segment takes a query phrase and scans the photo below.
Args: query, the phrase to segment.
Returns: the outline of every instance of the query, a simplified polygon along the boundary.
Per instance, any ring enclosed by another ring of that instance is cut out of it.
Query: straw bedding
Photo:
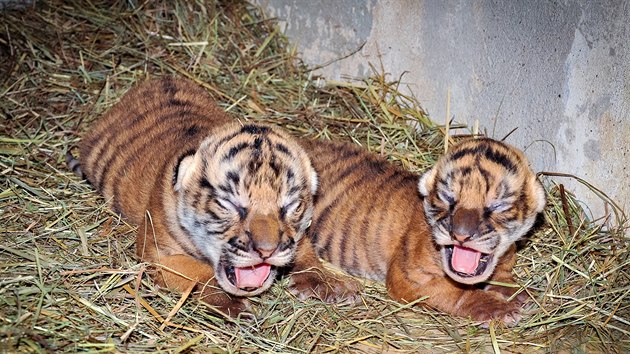
[[[105,202],[90,186],[67,171],[63,156],[77,143],[82,132],[137,81],[150,76],[173,74],[191,78],[205,87],[226,110],[243,119],[274,122],[305,138],[350,140],[418,173],[434,163],[443,149],[444,135],[467,134],[466,128],[452,124],[449,132],[429,119],[415,99],[399,92],[399,83],[376,69],[373,78],[345,83],[327,82],[312,76],[271,20],[265,18],[254,6],[241,2],[184,1],[44,1],[0,13],[0,262],[0,351],[17,352],[344,352],[628,352],[630,348],[630,293],[627,220],[611,200],[609,219],[589,222],[579,202],[563,189],[558,176],[543,176],[549,197],[544,224],[522,244],[515,273],[534,298],[525,305],[524,318],[516,328],[507,329],[493,324],[486,330],[465,319],[391,301],[381,284],[367,283],[360,305],[327,305],[314,300],[302,302],[291,297],[283,280],[262,296],[255,298],[251,317],[224,319],[198,300],[156,289],[145,273],[146,264],[138,263],[133,253],[133,228],[108,209]]]

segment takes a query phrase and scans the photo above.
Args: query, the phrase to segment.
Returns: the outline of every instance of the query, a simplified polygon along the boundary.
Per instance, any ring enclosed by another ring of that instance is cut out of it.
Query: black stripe
[[[473,148],[466,148],[456,151],[450,158],[451,160],[456,161],[470,155],[476,155],[483,151],[487,150],[487,147],[482,145],[478,145]]]
[[[292,157],[292,155],[287,146],[281,143],[276,143],[275,146],[276,149],[281,152],[289,156],[290,157]]]
[[[491,182],[491,180],[493,180],[491,173],[485,169],[480,166],[479,165],[478,170],[479,172],[483,178],[486,184],[486,189],[485,193],[488,194],[490,190]]]
[[[501,215],[503,219],[504,222],[509,223],[519,220],[519,218],[517,214],[516,213],[512,213],[514,214],[510,216],[504,216],[503,212]]]
[[[192,247],[185,243],[183,239],[181,240],[177,238],[174,238],[175,241],[184,251],[187,254],[191,255],[196,258],[205,260],[209,262],[210,260],[202,254],[199,253],[197,249],[193,246]],[[185,228],[178,216],[178,225],[181,231],[185,234],[190,234],[189,229]],[[196,226],[199,220],[194,220]],[[209,232],[208,232],[208,234],[214,234]]]
[[[220,147],[240,134],[241,134],[241,131],[240,130],[226,136],[222,138],[214,144],[214,150],[213,148],[212,154],[216,153],[219,148]]]
[[[238,186],[238,185],[240,181],[240,175],[235,171],[231,171],[226,174],[226,175],[229,181],[231,181],[234,185]]]
[[[173,106],[180,107],[187,106],[188,102],[179,99],[171,98],[167,101],[168,105]]]
[[[205,210],[203,211],[208,215],[214,220],[218,220],[219,218],[217,214],[212,210],[210,209]]]
[[[218,189],[228,194],[234,194],[234,190],[231,183],[230,185],[229,183],[225,185],[220,185],[219,184]]]
[[[318,232],[321,224],[328,219],[332,210],[336,208],[337,205],[343,197],[342,194],[348,191],[353,191],[358,186],[364,183],[365,181],[374,179],[373,174],[368,172],[374,172],[374,169],[371,169],[362,174],[360,178],[354,181],[342,191],[338,193],[334,196],[333,201],[323,208],[322,212],[317,220],[314,221],[313,229]],[[333,186],[339,183],[341,179],[346,177],[356,170],[357,167],[366,161],[360,161],[360,162],[352,165],[342,173],[342,177],[337,178],[336,184],[332,185]],[[329,236],[323,248],[328,252],[330,252],[330,247],[333,236]],[[379,164],[378,161],[368,161],[368,164]]]
[[[228,152],[223,156],[222,161],[223,162],[233,159],[237,154],[248,147],[250,145],[246,142],[241,142],[235,146],[231,147]]]
[[[185,135],[190,136],[194,136],[199,132],[199,128],[198,126],[193,124],[192,126],[186,129],[185,134]]]
[[[150,147],[153,141],[146,141],[136,149],[136,153],[123,161],[121,166],[127,166],[131,165],[144,156],[143,151]],[[113,193],[114,199],[118,197],[121,184],[120,180],[123,176],[124,172],[124,168],[120,168],[111,181],[113,186]],[[175,125],[167,130],[162,132],[156,137],[155,141],[163,141],[168,137],[172,137],[178,132],[182,132],[182,126]],[[109,169],[111,166],[111,162],[117,157],[115,153],[109,160],[109,163],[104,167],[106,167],[102,173],[102,176],[106,176],[106,173],[109,173]],[[137,138],[142,134],[147,132],[139,132],[133,135],[136,137],[130,139],[132,143],[138,140]],[[104,179],[101,179],[99,189],[102,191]],[[179,143],[178,140],[174,138],[173,142],[176,147]],[[170,160],[170,156],[164,159],[165,164]],[[178,116],[181,118],[188,118],[186,117]],[[115,149],[119,150],[120,146]],[[163,169],[165,165],[162,166]]]
[[[400,269],[402,272],[406,280],[412,281],[409,273],[410,267],[408,266],[409,258],[409,248],[416,243],[410,243],[410,239],[409,234],[411,231],[411,225],[416,221],[412,219],[414,218],[410,218],[406,228],[402,235],[401,239],[400,246],[402,253],[402,257],[399,258]],[[415,271],[417,269],[412,269]]]
[[[143,112],[124,112],[128,114],[124,117],[128,117],[132,114],[135,114],[132,119],[121,120],[117,120],[111,123],[118,125],[115,130],[107,129],[99,134],[91,135],[89,141],[89,145],[94,147],[97,142],[105,141],[96,151],[92,151],[90,155],[101,156],[104,150],[107,149],[110,151],[111,142],[118,136],[118,132],[123,131],[141,131],[144,129],[137,129],[136,125],[146,122],[150,122],[152,127],[156,126],[160,122],[180,113],[176,112],[165,115],[164,111],[173,106],[166,102],[167,103],[162,103],[155,109],[147,110]],[[189,103],[190,107],[185,110],[186,114],[192,114],[190,108],[197,107],[193,102]],[[157,120],[147,120],[146,117],[150,115],[157,115]],[[127,95],[112,109],[116,109],[120,104],[120,102],[125,102]],[[199,116],[204,118],[204,121],[207,118],[197,114],[194,116]]]
[[[136,129],[134,134],[112,146],[111,142],[110,138],[103,147],[107,146],[111,154],[103,164],[101,169],[93,169],[92,174],[94,179],[98,179],[97,188],[102,191],[103,183],[107,176],[112,163],[116,159],[120,156],[120,152],[123,148],[127,149],[129,145],[133,145],[142,136],[149,135],[149,132],[163,128],[155,122],[151,122],[151,126],[146,129]],[[171,128],[160,133],[155,140],[146,141],[141,146],[143,149],[156,141],[162,142],[163,138],[171,136],[176,132],[184,130],[183,124],[187,123],[182,121],[179,125],[175,123]],[[194,117],[204,118],[203,116],[195,114],[189,111],[180,111],[169,114],[160,116],[159,121],[164,121],[173,119],[184,119],[188,120]],[[137,159],[138,154],[137,152],[131,157]],[[111,132],[112,137],[117,136],[116,132]],[[96,153],[92,151],[91,155]],[[95,156],[100,156],[100,153]]]
[[[483,219],[487,219],[492,215],[493,211],[493,210],[487,207],[484,207],[483,210],[482,217]]]
[[[320,149],[316,149],[309,155],[318,157],[312,161],[318,173],[321,166],[321,172],[329,170],[333,165],[345,164],[348,160],[357,156],[362,155],[369,157],[370,155],[366,153],[361,153],[356,149],[349,149],[345,146],[338,146],[344,150],[339,151],[334,149],[338,147],[331,144],[326,146],[318,146]],[[325,157],[329,157],[329,159],[324,160]]]
[[[380,236],[383,234],[383,227],[386,216],[390,206],[394,200],[395,193],[394,190],[404,189],[410,185],[415,191],[415,182],[420,178],[416,175],[409,175],[398,173],[391,176],[380,185],[378,190],[381,190],[383,186],[387,183],[389,188],[383,191],[382,195],[387,196],[387,200],[383,203],[379,209],[378,221],[374,222],[377,227],[376,231],[369,235]],[[371,270],[381,269],[375,265],[373,259],[376,255],[369,251],[367,247],[364,247],[365,255]],[[369,214],[366,214],[366,218],[361,229],[361,234],[367,235],[368,220],[373,220],[371,210],[373,209],[371,206]],[[399,177],[404,176],[401,182],[397,178],[391,181],[388,181],[394,177]],[[366,240],[366,244],[373,244],[373,240]],[[380,259],[384,254],[380,253],[378,255]]]
[[[287,177],[287,183],[291,183],[294,179],[294,173],[290,167],[287,167],[286,175]]]
[[[531,208],[528,202],[527,186],[525,183],[520,191],[517,201],[512,205],[521,206],[524,214],[525,215],[529,214]]]
[[[485,157],[494,162],[502,166],[512,173],[517,173],[517,168],[509,157],[509,156],[499,151],[494,150],[490,148],[485,151]]]
[[[209,189],[212,194],[216,191],[215,187],[211,185],[211,184],[205,176],[203,176],[200,181],[200,188],[205,189]]]
[[[247,165],[248,172],[251,174],[257,174],[260,169],[262,165],[260,159],[251,159]]]
[[[396,181],[404,176],[393,169],[389,175],[379,183],[378,187],[373,189],[363,188],[357,195],[353,195],[355,201],[363,198],[368,190],[370,191],[375,190],[381,192],[386,185],[387,187],[387,192],[396,187]],[[345,250],[347,246],[347,241],[353,219],[358,225],[356,216],[357,212],[361,205],[361,203],[355,203],[347,217],[342,223],[343,226],[341,238],[342,237],[340,246],[342,255],[345,255]],[[370,205],[362,221],[361,233],[353,235],[356,237],[365,237],[367,230],[362,228],[367,224],[367,220],[372,218],[372,211],[376,205],[370,201]],[[368,247],[369,242],[364,242],[360,244],[354,244],[352,248],[362,247],[365,251]],[[358,268],[357,262],[358,260],[356,256],[353,258],[352,268]],[[344,263],[340,262],[340,264],[350,267],[347,258]],[[378,209],[382,213],[386,212],[386,209]],[[388,200],[391,199],[391,195],[388,195]],[[367,200],[370,198],[366,198],[363,200]]]
[[[202,195],[201,191],[197,190],[198,191],[195,191],[193,196],[192,197],[192,202],[189,204],[195,209],[197,209],[201,200]]]
[[[237,236],[232,236],[227,242],[228,244],[234,248],[247,252],[249,249],[249,244],[248,242],[244,242],[241,238]],[[251,239],[251,235],[249,232],[245,232],[250,236],[249,239]]]
[[[287,193],[290,197],[293,194],[301,192],[303,189],[301,185],[294,185],[296,186],[292,186]]]
[[[321,249],[318,244],[319,239],[319,235],[317,232],[313,232],[311,227],[309,227],[309,231],[308,233],[310,237],[311,241],[316,248],[319,256],[321,257]]]
[[[289,237],[286,242],[281,243],[278,247],[278,250],[281,252],[295,245],[295,241],[293,238]],[[280,231],[281,233],[282,235],[282,231]]]
[[[239,212],[239,217],[241,221],[245,220],[248,215],[249,211],[248,209],[241,206],[236,206],[237,208],[238,214]]]
[[[173,172],[172,183],[173,187],[176,183],[178,177],[179,167],[184,158],[195,154],[195,150],[191,149],[182,154],[178,159],[176,163],[173,168]]]
[[[297,207],[296,211],[299,211],[299,213],[295,215],[293,215],[293,220],[301,221],[307,208],[305,208],[303,204],[304,202],[302,201],[297,202],[301,204]]]
[[[170,96],[174,96],[178,91],[177,87],[174,85],[173,80],[169,77],[164,77],[163,81],[162,79],[161,81],[163,85],[162,86],[162,92]]]
[[[281,170],[280,167],[276,161],[275,155],[272,155],[270,160],[269,165],[273,172],[275,177],[278,178],[280,175]]]
[[[263,140],[267,140],[268,142],[268,139],[263,139],[259,136],[254,139],[253,149],[254,148],[256,150],[260,150],[263,142]]]
[[[362,172],[361,169],[363,167],[367,169],[367,171],[363,172],[363,175],[362,179],[364,179],[368,176],[370,172],[383,173],[385,170],[382,162],[378,161],[360,159],[360,160],[350,165],[340,173],[336,177],[329,186],[330,190],[335,187],[342,181],[352,174],[358,172],[356,171]]]
[[[240,130],[241,133],[256,134],[264,134],[270,131],[269,127],[256,125],[250,124],[248,124],[243,126]]]
[[[502,166],[508,170],[512,172],[516,172],[517,168],[509,157],[509,156],[499,151],[493,149],[489,146],[481,144],[471,148],[464,148],[455,152],[450,158],[451,160],[456,161],[470,155],[473,155],[478,158],[481,156],[486,158],[491,161]]]

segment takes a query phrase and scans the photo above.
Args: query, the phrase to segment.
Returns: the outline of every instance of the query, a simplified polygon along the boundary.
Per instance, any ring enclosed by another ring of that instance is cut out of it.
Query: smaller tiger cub
[[[489,285],[481,289],[478,285],[490,280],[505,283],[515,283],[511,272],[515,262],[516,241],[526,234],[545,205],[544,190],[529,167],[525,156],[514,147],[491,139],[472,139],[455,146],[422,176],[416,175],[354,145],[315,141],[301,142],[311,157],[320,182],[310,234],[320,256],[352,274],[385,282],[390,295],[400,302],[411,302],[426,296],[420,304],[458,316],[468,317],[484,323],[496,318],[511,326],[519,321],[522,296],[507,301],[515,292],[515,288]]]
[[[230,315],[236,315],[248,306],[244,297],[260,294],[269,288],[279,273],[290,272],[291,290],[301,297],[315,296],[331,302],[350,297],[357,291],[356,284],[336,278],[322,267],[308,238],[303,237],[312,217],[314,194],[317,188],[317,176],[307,155],[288,133],[277,127],[253,123],[240,124],[216,106],[208,94],[192,82],[167,77],[147,81],[133,88],[93,126],[80,143],[80,171],[109,200],[114,210],[138,227],[135,249],[139,258],[154,265],[153,277],[159,285],[181,291],[193,287],[203,300]],[[76,162],[68,164],[77,170]]]

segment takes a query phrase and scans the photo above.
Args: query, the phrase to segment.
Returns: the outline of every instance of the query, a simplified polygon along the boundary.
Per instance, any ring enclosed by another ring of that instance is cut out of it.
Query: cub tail
[[[81,167],[80,161],[76,158],[69,152],[67,152],[66,155],[66,163],[69,169],[79,177],[83,179],[86,179],[86,177],[83,173]]]

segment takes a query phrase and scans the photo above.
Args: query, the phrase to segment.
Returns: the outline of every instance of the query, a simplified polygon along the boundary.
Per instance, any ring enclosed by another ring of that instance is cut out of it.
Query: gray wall
[[[518,128],[506,141],[525,149],[536,171],[555,171],[573,174],[588,180],[618,201],[628,212],[630,204],[630,8],[629,1],[542,1],[340,0],[257,0],[269,16],[278,17],[286,33],[298,47],[306,63],[313,65],[321,64],[351,53],[365,43],[360,51],[346,59],[335,62],[318,71],[327,79],[337,79],[369,75],[369,63],[383,66],[393,79],[405,72],[402,80],[436,121],[444,121],[447,91],[451,90],[451,113],[457,121],[472,125],[477,118],[490,136],[501,138],[514,128]],[[577,194],[592,209],[594,219],[604,214],[604,202],[570,179],[555,178]]]

